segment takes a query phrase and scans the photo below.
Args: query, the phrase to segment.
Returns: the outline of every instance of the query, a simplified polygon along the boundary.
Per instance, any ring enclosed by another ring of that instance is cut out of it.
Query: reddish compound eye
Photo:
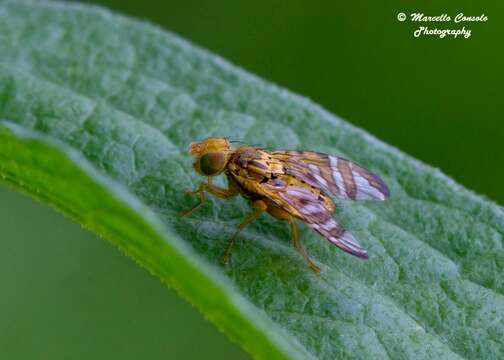
[[[218,152],[213,153],[208,153],[204,155],[200,158],[200,162],[199,166],[203,174],[208,176],[217,174],[219,172],[223,169],[224,165],[225,158],[224,153]]]

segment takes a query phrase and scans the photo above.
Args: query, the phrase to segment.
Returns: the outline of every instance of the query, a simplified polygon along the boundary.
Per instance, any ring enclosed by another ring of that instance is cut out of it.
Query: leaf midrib
[[[86,181],[91,181],[103,190],[108,192],[108,196],[123,204],[126,212],[134,212],[139,220],[136,226],[148,226],[150,232],[154,234],[155,241],[169,237],[180,240],[178,236],[174,235],[164,226],[155,213],[147,209],[143,203],[134,195],[112,180],[97,173],[91,165],[82,161],[81,157],[75,153],[74,148],[69,148],[72,152],[68,153],[62,152],[63,156],[74,162],[77,169],[86,173]],[[200,267],[196,275],[203,278],[214,287],[219,289],[216,296],[225,299],[221,306],[232,308],[232,316],[250,320],[250,310],[256,306],[249,303],[244,304],[241,300],[235,297],[229,297],[226,291],[230,291],[230,284],[222,279],[221,275],[210,269],[207,261],[194,252],[184,243],[180,241],[170,241],[169,251],[177,253],[190,268]],[[116,230],[105,227],[101,224],[91,224],[84,219],[70,207],[53,196],[51,191],[40,192],[37,187],[32,188],[23,182],[17,181],[16,175],[10,175],[5,172],[5,180],[16,188],[22,191],[28,191],[38,199],[49,200],[52,206],[56,206],[68,216],[110,240],[118,237]],[[305,348],[294,338],[279,330],[270,342],[265,342],[262,347],[275,346],[275,355],[287,356],[288,353],[295,358],[302,355],[311,358]],[[132,248],[126,243],[120,243],[114,242],[124,250],[128,249],[129,256],[133,254],[138,264],[147,269],[150,273],[159,277],[162,282],[166,283],[167,279],[161,276],[164,271],[162,264],[154,260],[138,255],[138,249]],[[250,328],[257,330],[264,330],[265,322],[260,315],[258,320],[250,321]],[[24,129],[21,125],[0,119],[0,128],[7,124],[7,129],[12,130],[11,125],[15,128]],[[51,140],[45,143],[55,149],[61,150],[58,143]],[[38,133],[35,137],[29,137],[29,140],[42,141]],[[46,171],[37,169],[38,174],[46,177]],[[15,166],[22,170],[23,164],[14,162]],[[277,326],[273,322],[270,326]],[[182,291],[176,287],[177,292]],[[27,131],[32,135],[32,130]],[[13,161],[9,157],[8,162]],[[188,252],[192,256],[187,256]],[[290,348],[285,346],[290,344]]]

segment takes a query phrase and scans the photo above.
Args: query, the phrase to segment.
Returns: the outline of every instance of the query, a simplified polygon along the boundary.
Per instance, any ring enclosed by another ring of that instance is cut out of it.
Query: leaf
[[[504,259],[503,250],[504,214],[502,208],[462,188],[440,172],[422,164],[318,107],[308,100],[263,81],[163,30],[95,7],[51,2],[1,1],[0,10],[0,174],[8,183],[41,199],[107,239],[174,288],[235,341],[257,358],[444,359],[504,358]],[[391,188],[392,198],[385,203],[341,203],[337,216],[367,248],[371,259],[365,262],[337,250],[303,225],[300,234],[308,252],[323,269],[322,275],[313,274],[290,244],[288,226],[265,216],[247,228],[240,237],[229,266],[219,265],[223,250],[237,223],[251,209],[243,199],[224,201],[210,198],[205,207],[188,219],[174,215],[194,202],[182,194],[202,181],[193,171],[186,151],[189,142],[213,135],[221,135],[263,146],[314,150],[347,156],[380,174]]]

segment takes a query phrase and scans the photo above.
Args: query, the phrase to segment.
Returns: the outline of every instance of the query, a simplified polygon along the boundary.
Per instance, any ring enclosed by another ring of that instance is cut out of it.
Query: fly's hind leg
[[[294,219],[291,216],[291,218],[287,220],[289,221],[291,228],[291,233],[292,241],[295,247],[298,251],[303,257],[306,262],[314,272],[319,273],[321,270],[309,257],[300,241],[298,237],[297,226]]]
[[[285,220],[289,222],[291,229],[291,237],[293,245],[302,256],[307,264],[314,272],[318,273],[322,270],[310,259],[304,248],[299,240],[298,235],[297,226],[295,222],[295,218],[287,212],[277,207],[268,207],[268,212],[274,217],[281,220]]]
[[[262,200],[255,200],[252,204],[254,211],[245,217],[245,219],[239,224],[237,229],[230,241],[223,257],[223,263],[226,264],[229,262],[229,258],[236,239],[240,232],[249,224],[258,218],[261,214],[267,210],[267,204]]]

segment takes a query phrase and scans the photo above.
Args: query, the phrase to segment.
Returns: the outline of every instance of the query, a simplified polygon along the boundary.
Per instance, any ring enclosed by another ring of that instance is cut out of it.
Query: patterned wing
[[[340,157],[332,156],[322,153],[312,152],[286,151],[285,150],[270,152],[273,157],[283,162],[287,173],[298,178],[313,186],[333,194],[341,199],[362,200],[384,200],[388,198],[390,194],[387,186],[378,176],[355,163]]]
[[[357,240],[346,230],[339,224],[333,218],[330,211],[325,207],[323,202],[311,191],[307,188],[298,186],[282,186],[281,181],[277,180],[273,182],[267,182],[259,185],[263,188],[263,193],[278,206],[304,221],[330,242],[346,252],[359,257],[367,259],[369,254],[362,248]]]

